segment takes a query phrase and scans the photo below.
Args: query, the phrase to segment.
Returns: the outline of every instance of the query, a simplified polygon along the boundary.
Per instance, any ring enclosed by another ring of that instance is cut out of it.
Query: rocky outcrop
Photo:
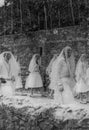
[[[67,106],[63,106],[56,104],[52,103],[52,101],[48,99],[48,100],[40,98],[40,102],[38,103],[38,101],[39,99],[25,98],[17,97],[13,99],[11,99],[1,98],[0,111],[0,130],[86,130],[84,129],[88,130],[89,128],[89,112],[88,108],[89,106],[85,105],[86,106],[79,104],[74,104]],[[45,102],[45,104],[42,103]],[[37,102],[38,104],[36,104]]]

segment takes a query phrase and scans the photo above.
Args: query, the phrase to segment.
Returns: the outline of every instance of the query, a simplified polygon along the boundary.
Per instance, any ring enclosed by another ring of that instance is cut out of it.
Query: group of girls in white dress
[[[50,83],[48,87],[51,89],[51,93],[49,94],[53,94],[54,91],[54,98],[55,102],[59,102],[61,104],[71,104],[75,102],[75,100],[74,96],[77,94],[84,93],[89,91],[89,65],[87,56],[84,54],[82,54],[78,62],[77,61],[77,65],[75,65],[75,59],[73,51],[71,47],[68,46],[64,48],[59,55],[55,54],[52,59],[46,70],[47,74],[48,74],[50,79]]]
[[[9,51],[6,51],[0,54],[0,93],[1,97],[2,95],[4,96],[11,97],[15,95],[15,90],[18,89],[23,88],[21,77],[21,71],[19,62],[18,62],[13,54]],[[39,55],[38,54],[34,54],[30,63],[29,66],[28,73],[29,71],[28,78],[27,76],[25,87],[26,89],[31,88],[31,94],[33,94],[33,88],[38,88],[43,87],[43,84],[39,69],[40,59]]]
[[[85,54],[82,55],[77,63],[77,65],[75,65],[75,59],[73,51],[71,47],[67,46],[60,52],[62,53],[58,54],[54,54],[54,55],[47,68],[46,69],[46,73],[49,77],[50,83],[48,87],[51,90],[50,95],[51,97],[53,94],[54,100],[55,102],[59,102],[61,104],[70,104],[75,102],[74,96],[75,92],[76,94],[89,91],[89,67],[88,60]],[[11,96],[14,95],[16,89],[23,88],[22,84],[21,75],[21,71],[19,63],[16,59],[11,52],[7,51],[0,54],[0,91],[1,95],[7,96]],[[42,78],[40,72],[40,66],[41,64],[40,59],[40,55],[36,54],[34,54],[30,62],[28,70],[28,75],[26,79],[25,88],[26,89],[31,89],[31,94],[33,94],[34,87],[35,88],[41,88],[43,87],[43,83]]]

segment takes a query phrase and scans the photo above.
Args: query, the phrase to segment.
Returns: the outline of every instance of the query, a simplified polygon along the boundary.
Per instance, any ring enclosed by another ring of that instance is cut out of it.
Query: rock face
[[[89,109],[88,111],[89,105],[73,104],[65,106],[64,105],[62,106],[59,104],[54,104],[51,100],[47,99],[38,99],[34,98],[34,99],[26,97],[22,97],[18,96],[20,97],[15,97],[10,99],[5,98],[1,98],[0,107],[0,130],[88,130],[89,128]]]

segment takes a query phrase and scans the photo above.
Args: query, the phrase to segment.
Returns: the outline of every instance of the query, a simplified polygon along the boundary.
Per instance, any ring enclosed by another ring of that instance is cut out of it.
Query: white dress
[[[34,69],[29,75],[26,80],[26,84],[25,87],[26,89],[31,88],[38,88],[43,87],[43,84],[41,76],[39,72],[39,69],[37,64]]]
[[[20,73],[21,73],[20,67],[18,63],[18,72],[15,77],[15,87],[16,89],[23,88],[21,77],[19,74]]]
[[[6,83],[1,83],[1,84],[0,88],[1,86],[0,90],[2,95],[5,96],[9,97],[14,95],[14,90],[13,83],[11,81],[7,80]],[[9,68],[10,69],[8,64],[3,60],[1,61],[0,62],[0,78],[3,78],[8,79],[12,77],[9,75],[9,70],[10,72]]]
[[[23,88],[22,83],[21,77],[19,76],[17,76],[15,80],[16,80],[15,83],[16,81],[15,86],[16,89]]]
[[[54,89],[55,93],[54,91],[54,98],[56,102],[59,100],[59,103],[63,104],[67,104],[72,103],[74,102],[74,98],[72,93],[71,88],[72,87],[74,86],[74,82],[70,77],[68,69],[66,64],[64,58],[62,58],[58,61],[56,61],[54,62],[52,67],[54,68],[51,74],[51,85],[50,83],[49,88]],[[64,91],[62,92],[60,92],[60,88],[63,87]]]
[[[88,87],[88,92],[89,90],[89,66],[86,71],[86,83]]]
[[[62,101],[64,104],[68,104],[76,102],[75,101],[73,96],[72,89],[74,87],[75,83],[74,78],[73,80],[70,76],[69,70],[65,61],[64,58],[60,60],[59,69],[59,88],[61,84],[64,89],[64,91],[62,93],[60,92],[61,93],[63,98],[62,97]]]
[[[50,89],[55,90],[56,88],[57,81],[58,73],[57,75],[58,72],[56,70],[57,66],[56,68],[56,59],[55,62],[53,62],[50,74],[50,83],[48,87]]]
[[[76,78],[77,82],[74,88],[74,91],[78,94],[79,93],[83,93],[89,91],[89,89],[88,82],[89,84],[88,79],[88,72],[86,68],[86,64],[81,62],[81,69],[80,67],[81,70],[79,74],[78,75],[77,80]]]
[[[89,91],[89,88],[86,82],[86,80],[84,83],[84,79],[81,78],[76,84],[74,89],[77,94],[79,93],[83,93]]]

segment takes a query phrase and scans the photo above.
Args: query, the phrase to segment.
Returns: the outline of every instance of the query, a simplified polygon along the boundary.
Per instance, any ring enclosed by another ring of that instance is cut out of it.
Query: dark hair
[[[11,58],[11,54],[9,53],[4,53],[4,57],[5,57],[9,60]]]
[[[6,57],[7,55],[7,53],[3,53],[5,54],[2,56]]]

